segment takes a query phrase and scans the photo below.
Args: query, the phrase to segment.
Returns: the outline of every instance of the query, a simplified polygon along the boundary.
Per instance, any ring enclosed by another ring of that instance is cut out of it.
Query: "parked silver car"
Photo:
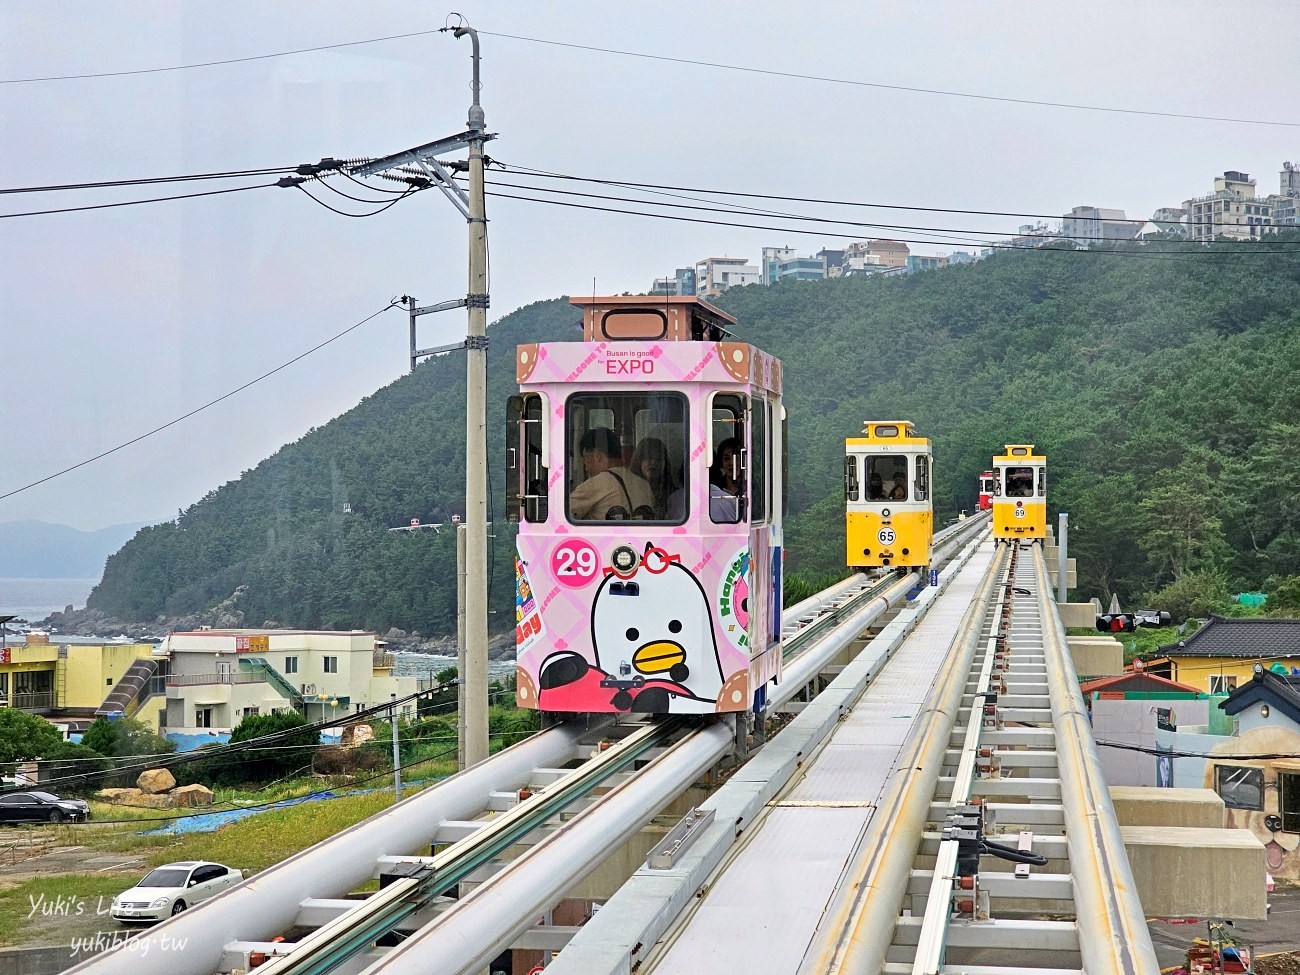
[[[180,861],[155,868],[136,885],[114,897],[110,911],[111,916],[123,924],[161,920],[181,912],[240,882],[244,878],[241,871],[216,863],[201,861]]]

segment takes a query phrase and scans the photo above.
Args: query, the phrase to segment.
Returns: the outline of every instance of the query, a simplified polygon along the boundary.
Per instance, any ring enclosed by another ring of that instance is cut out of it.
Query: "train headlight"
[[[891,516],[891,510],[887,508],[883,508],[881,512],[882,518],[887,519]]]
[[[612,567],[617,574],[626,576],[634,572],[638,563],[638,556],[636,550],[628,545],[619,545],[613,552],[611,558]]]

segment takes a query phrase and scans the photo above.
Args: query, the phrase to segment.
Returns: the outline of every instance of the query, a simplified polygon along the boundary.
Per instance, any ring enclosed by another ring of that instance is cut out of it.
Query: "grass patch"
[[[0,889],[0,945],[29,944],[71,944],[74,938],[100,929],[111,930],[119,926],[107,914],[112,898],[135,881],[120,875],[93,874],[34,877]]]

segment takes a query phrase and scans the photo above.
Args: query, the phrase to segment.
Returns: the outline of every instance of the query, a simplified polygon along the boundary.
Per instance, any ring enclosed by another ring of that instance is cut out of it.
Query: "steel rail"
[[[531,926],[535,919],[576,883],[600,865],[608,855],[611,837],[615,842],[638,833],[670,800],[683,792],[734,747],[734,722],[725,719],[696,731],[533,847],[363,971],[363,975],[453,975],[481,971],[501,950]]]
[[[1044,621],[1044,646],[1053,724],[1056,738],[1068,850],[1074,884],[1080,947],[1084,970],[1091,975],[1147,975],[1160,971],[1116,816],[1102,769],[1064,630],[1055,607],[1042,549],[1034,546],[1033,551],[1040,612]]]
[[[487,823],[482,829],[431,858],[411,857],[410,862],[430,867],[430,875],[396,882],[318,929],[297,943],[283,945],[289,951],[259,969],[267,975],[321,975],[367,948],[378,937],[389,932],[429,902],[502,853],[651,750],[666,743],[685,724],[682,718],[669,718],[649,724],[603,752],[568,775]]]
[[[916,771],[894,776],[872,820],[887,827],[872,830],[846,871],[843,896],[829,908],[798,972],[824,975],[831,973],[878,973],[885,962],[923,830],[976,655],[993,588],[1005,574],[1010,551],[1000,546],[959,626],[950,663],[938,681],[923,713],[931,715],[919,735],[910,741],[897,767]]]

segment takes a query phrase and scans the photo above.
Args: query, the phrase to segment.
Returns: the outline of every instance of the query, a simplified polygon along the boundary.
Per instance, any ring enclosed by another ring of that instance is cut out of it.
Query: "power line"
[[[1060,220],[1073,217],[1073,215],[920,206],[895,203],[869,202],[805,197],[649,183],[580,176],[520,166],[493,159],[503,170],[543,178],[590,183],[651,191],[671,191],[719,196],[871,209],[887,209],[931,213]],[[1155,221],[1139,218],[1107,219],[1106,223],[1121,223],[1142,226]],[[1223,223],[1210,223],[1211,227],[1239,225]],[[1100,220],[1100,218],[1082,216],[1075,219],[1086,220]]]
[[[481,35],[544,45],[664,62],[838,85],[1071,110],[1241,124],[1300,127],[1300,122],[1252,119],[1105,106],[1034,99],[848,79],[632,51],[506,33],[480,30]],[[444,29],[425,30],[235,58],[126,70],[5,79],[0,79],[0,84],[18,84],[144,75],[251,62],[301,54],[428,36]]]
[[[958,91],[899,85],[814,75],[748,66],[653,54],[481,30],[481,35],[593,52],[792,79],[822,82],[831,84],[959,98],[1074,110],[1202,121],[1226,122],[1242,124],[1300,127],[1300,122],[1249,119],[1136,109],[1010,97]]]
[[[497,180],[491,185],[555,194],[673,209],[681,209],[720,213],[748,213],[814,223],[822,223],[889,231],[904,230],[929,234],[946,234],[977,235],[1004,238],[1015,235],[1003,230],[984,230],[969,228],[936,227],[900,224],[889,224],[849,220],[785,212],[760,208],[719,207],[705,205],[716,201],[702,200],[692,204],[671,203],[638,198],[540,187]],[[1076,241],[1119,242],[1116,238],[1075,234],[1059,234],[1061,238]],[[1300,241],[1269,241],[1275,245],[1300,245]],[[678,199],[691,199],[680,195]]]
[[[254,169],[236,170],[175,176],[137,178],[118,180],[6,188],[0,189],[0,195],[110,188],[145,185],[155,185],[179,182],[242,177],[258,175],[270,175],[283,172],[295,172],[298,166],[279,166]]]
[[[277,186],[273,183],[260,184],[168,196],[83,206],[24,212],[0,214],[1,219],[86,211],[114,208],[144,204],[226,194]]]
[[[419,190],[421,188],[413,187],[404,193],[378,207],[369,213],[355,214],[337,208],[315,196],[300,183],[294,184],[299,189],[309,198],[326,209],[336,214],[351,218],[363,218],[375,216],[385,211]],[[329,187],[342,196],[348,196],[335,188]],[[353,196],[349,199],[358,199]]]
[[[141,69],[10,79],[0,79],[0,84],[14,84],[107,78],[151,74],[250,62],[300,54],[351,47],[431,35],[439,29],[427,30],[290,50],[242,57]]]
[[[68,467],[0,495],[0,501],[9,498],[78,469],[126,448],[200,413],[273,375],[324,347],[334,342],[399,304],[394,299],[385,307],[348,327],[315,346],[261,375],[210,401],[145,433]]]
[[[909,243],[934,244],[1039,253],[1043,252],[1080,254],[1156,260],[1175,260],[1220,263],[1219,258],[1233,259],[1238,257],[1293,253],[1289,250],[1268,250],[1256,249],[1238,254],[1229,254],[1219,251],[1209,251],[1200,245],[1185,241],[1170,241],[1186,250],[1146,253],[1139,251],[1118,251],[1044,245],[1032,247],[979,240],[926,240],[903,236],[894,236],[890,238]],[[487,190],[489,196],[599,212],[623,214],[670,221],[758,230],[776,233],[807,235],[852,240],[861,239],[862,235],[820,230],[774,226],[602,206]],[[664,206],[652,201],[643,201],[644,206]],[[1277,241],[1276,244],[1289,244],[1293,241]]]

